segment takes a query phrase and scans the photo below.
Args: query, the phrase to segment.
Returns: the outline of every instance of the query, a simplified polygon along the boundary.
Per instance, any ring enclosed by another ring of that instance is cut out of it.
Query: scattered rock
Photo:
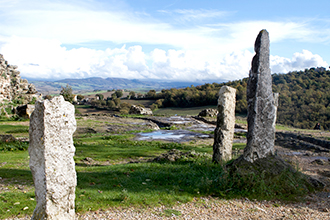
[[[89,127],[78,127],[75,133],[78,134],[84,134],[89,133],[87,134],[96,133],[98,132],[94,129]]]
[[[83,159],[83,162],[90,164],[93,164],[95,162],[94,159],[93,159],[89,157],[85,157],[87,158]]]
[[[328,170],[322,170],[324,171],[319,171],[318,173],[323,176],[328,177],[330,177],[330,171]]]
[[[217,117],[218,113],[218,110],[216,109],[205,109],[201,111],[198,115],[200,117]]]
[[[317,159],[311,162],[313,164],[324,165],[328,162],[325,160],[321,159]]]
[[[16,140],[16,138],[12,135],[0,135],[0,141],[3,142],[7,142],[5,143],[11,142],[15,142]]]
[[[308,181],[314,188],[319,189],[321,189],[325,187],[326,185],[326,184],[319,180],[310,176],[308,177]]]
[[[153,114],[150,108],[144,108],[139,106],[133,105],[132,105],[129,111],[129,114],[145,115],[151,115]]]

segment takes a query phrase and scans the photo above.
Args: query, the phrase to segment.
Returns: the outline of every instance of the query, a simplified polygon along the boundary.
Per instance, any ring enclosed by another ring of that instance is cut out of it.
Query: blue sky
[[[10,64],[18,65],[22,77],[41,79],[53,79],[99,77],[117,77],[135,79],[157,79],[167,81],[203,81],[214,82],[239,79],[248,76],[252,58],[254,54],[253,47],[256,36],[261,29],[265,29],[269,32],[271,44],[271,68],[273,73],[281,73],[319,66],[328,67],[330,63],[330,23],[329,8],[330,4],[329,0],[299,1],[254,1],[238,0],[234,1],[208,0],[78,0],[0,0],[0,52]]]

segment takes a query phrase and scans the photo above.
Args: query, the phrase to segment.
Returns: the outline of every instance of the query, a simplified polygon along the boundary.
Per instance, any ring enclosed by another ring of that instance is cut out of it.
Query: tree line
[[[279,93],[279,102],[277,118],[277,123],[283,124],[300,128],[313,128],[316,123],[320,123],[323,128],[327,130],[330,129],[330,72],[322,68],[312,68],[302,71],[295,71],[284,74],[272,74],[273,84],[273,92]],[[247,111],[246,90],[248,78],[222,83],[209,83],[199,86],[192,86],[181,89],[164,89],[158,93],[154,90],[150,90],[145,96],[145,98],[156,100],[151,108],[176,107],[190,107],[210,105],[216,105],[220,88],[225,85],[230,86],[236,89],[236,114],[246,115]]]

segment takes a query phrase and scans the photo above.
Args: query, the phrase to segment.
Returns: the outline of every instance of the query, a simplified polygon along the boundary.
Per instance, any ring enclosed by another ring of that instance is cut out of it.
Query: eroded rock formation
[[[28,102],[32,101],[33,97],[37,97],[35,98],[38,99],[37,92],[35,87],[33,84],[29,84],[27,80],[25,79],[21,79],[20,74],[20,73],[17,69],[18,67],[14,65],[9,65],[7,61],[4,58],[2,54],[0,54],[0,102],[6,101],[11,102],[17,99],[21,100],[23,104],[27,104]]]
[[[76,122],[74,112],[74,106],[68,102],[66,102],[62,96],[57,96],[50,100],[41,101],[36,102],[35,111],[31,114],[30,125],[30,145],[28,150],[30,157],[30,168],[32,172],[35,188],[37,204],[33,214],[32,219],[67,219],[65,220],[75,219],[75,210],[74,206],[76,181],[75,163],[73,159],[75,149],[72,136],[76,128]]]
[[[236,93],[236,89],[232,88],[228,86],[222,86],[219,92],[218,105],[218,110],[219,112],[217,116],[217,126],[214,132],[213,156],[213,162],[220,163],[218,162],[230,160],[232,157],[232,145],[234,136],[235,118],[235,111]]]
[[[274,155],[275,127],[277,108],[277,94],[273,95],[272,90],[272,82],[271,71],[269,65],[269,47],[270,45],[268,32],[265,30],[261,30],[256,40],[254,49],[256,53],[252,61],[252,67],[250,71],[247,89],[248,115],[248,123],[247,144],[243,156],[246,161],[253,162],[260,158],[264,158],[269,155]]]

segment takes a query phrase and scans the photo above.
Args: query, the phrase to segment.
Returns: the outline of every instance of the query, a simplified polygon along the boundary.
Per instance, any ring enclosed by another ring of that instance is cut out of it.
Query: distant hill
[[[111,78],[91,77],[93,78],[77,79],[66,79],[55,81],[48,81],[28,80],[35,85],[37,90],[43,94],[57,94],[61,89],[61,87],[65,87],[67,84],[72,87],[74,93],[81,93],[89,91],[100,90],[125,89],[132,90],[147,91],[153,89],[158,90],[170,88],[181,88],[193,85],[199,85],[205,82],[194,83],[190,82],[166,82],[159,80],[151,80],[149,81],[133,79],[117,78]]]

